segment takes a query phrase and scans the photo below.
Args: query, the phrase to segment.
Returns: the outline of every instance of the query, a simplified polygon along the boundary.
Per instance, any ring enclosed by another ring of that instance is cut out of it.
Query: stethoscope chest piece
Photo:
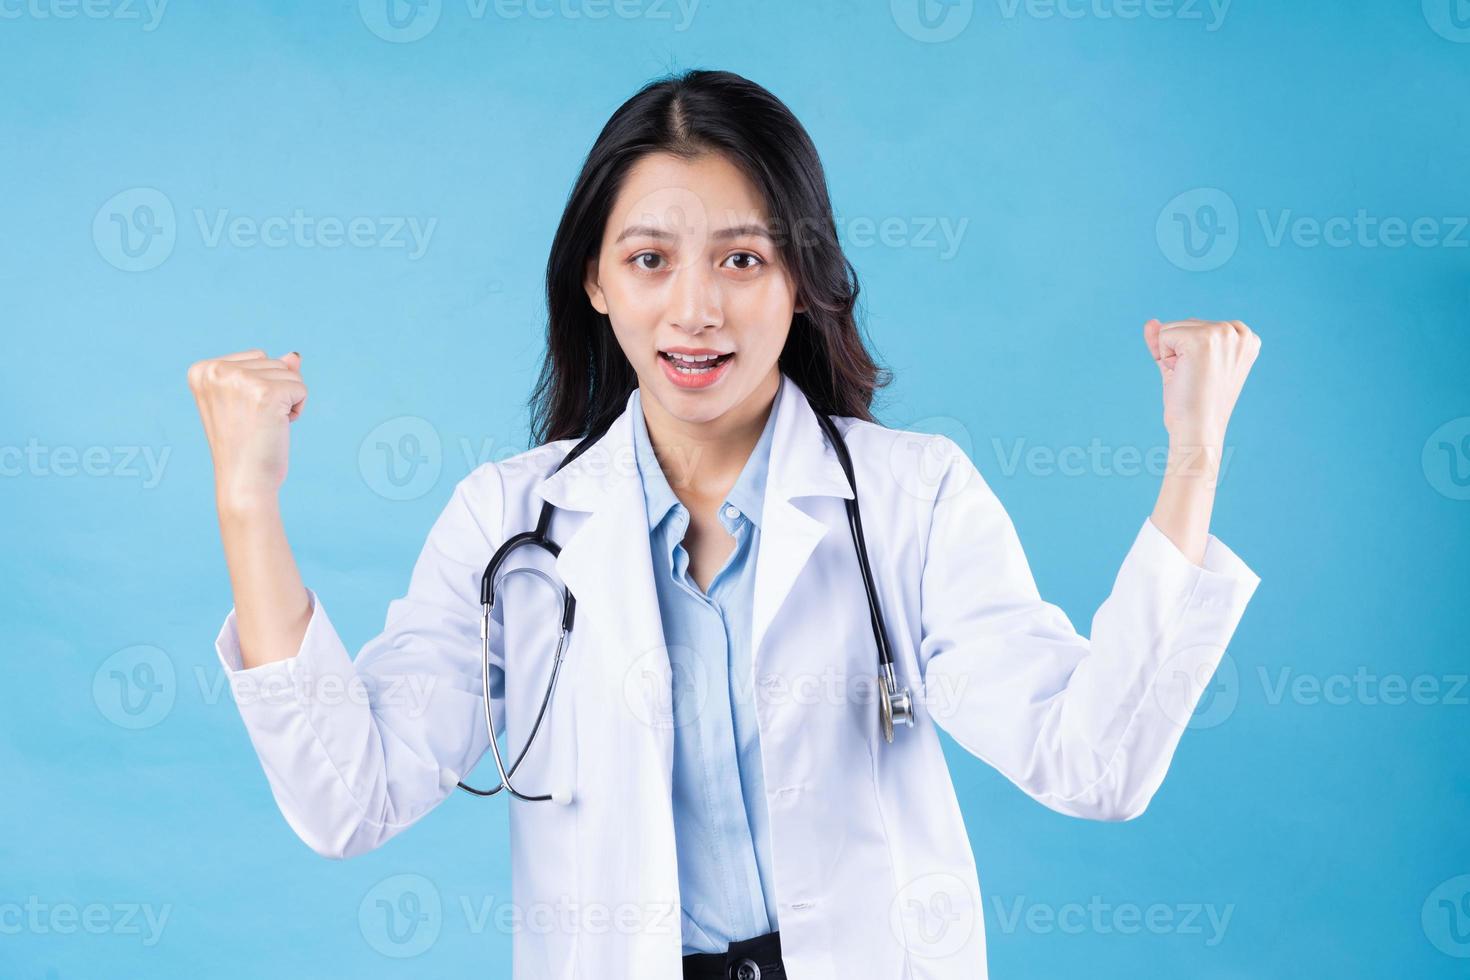
[[[894,739],[895,725],[900,724],[913,727],[913,710],[911,693],[908,688],[899,689],[891,663],[883,665],[883,673],[879,675],[881,694],[879,701],[880,723],[885,742],[892,743]]]

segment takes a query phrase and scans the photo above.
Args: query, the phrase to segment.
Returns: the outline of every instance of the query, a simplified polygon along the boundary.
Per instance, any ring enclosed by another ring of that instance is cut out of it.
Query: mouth
[[[705,387],[714,383],[726,372],[726,367],[734,356],[734,352],[721,353],[711,350],[689,351],[661,351],[659,357],[666,375],[674,383],[682,387],[690,388]]]
[[[735,351],[714,357],[704,356],[698,356],[690,357],[677,354],[671,354],[667,351],[659,351],[659,357],[686,375],[707,375],[722,364],[726,363],[735,356]]]

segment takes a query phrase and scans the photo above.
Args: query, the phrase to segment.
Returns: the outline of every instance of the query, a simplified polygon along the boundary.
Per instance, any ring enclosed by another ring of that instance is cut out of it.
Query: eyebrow
[[[768,228],[760,224],[742,224],[715,231],[712,235],[715,240],[726,240],[746,236],[771,238]],[[647,237],[662,241],[673,241],[677,236],[663,229],[647,225],[634,225],[623,230],[616,240],[614,244],[620,243],[627,238],[636,237]]]

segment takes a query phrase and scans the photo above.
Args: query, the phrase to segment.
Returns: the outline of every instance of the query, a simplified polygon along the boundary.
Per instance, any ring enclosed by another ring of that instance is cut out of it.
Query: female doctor
[[[883,382],[853,316],[859,286],[838,242],[821,163],[804,128],[771,92],[730,72],[693,71],[647,85],[613,114],[591,150],[564,211],[548,261],[549,347],[533,400],[534,450],[477,468],[455,486],[381,632],[352,657],[293,561],[277,504],[288,461],[288,429],[307,403],[300,356],[248,351],[193,363],[188,375],[213,455],[219,520],[235,601],[216,642],[241,714],[284,819],[316,853],[338,859],[373,850],[423,817],[474,771],[497,729],[516,792],[510,805],[515,977],[972,978],[986,975],[978,875],[938,737],[939,727],[1048,808],[1087,819],[1126,820],[1141,814],[1161,782],[1184,726],[1259,580],[1208,528],[1225,428],[1261,342],[1242,322],[1148,321],[1142,337],[1161,374],[1170,466],[1086,638],[1038,593],[1010,519],[971,461],[950,439],[881,426],[869,406]],[[493,603],[480,592],[488,560],[511,537],[536,528],[544,509],[551,548],[519,547],[496,570]],[[576,606],[559,662],[564,584]],[[895,687],[881,682],[880,631]],[[849,515],[858,502],[866,568]],[[831,418],[849,465],[816,414]]]

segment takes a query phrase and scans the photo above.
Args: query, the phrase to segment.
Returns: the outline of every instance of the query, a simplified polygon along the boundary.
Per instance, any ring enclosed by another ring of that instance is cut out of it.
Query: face
[[[617,341],[637,375],[645,407],[693,425],[711,422],[752,407],[764,408],[779,388],[778,360],[797,310],[794,285],[775,246],[762,195],[737,167],[716,153],[689,160],[660,153],[647,155],[630,170],[610,212],[598,256],[588,264],[585,287],[593,307],[609,317]]]

